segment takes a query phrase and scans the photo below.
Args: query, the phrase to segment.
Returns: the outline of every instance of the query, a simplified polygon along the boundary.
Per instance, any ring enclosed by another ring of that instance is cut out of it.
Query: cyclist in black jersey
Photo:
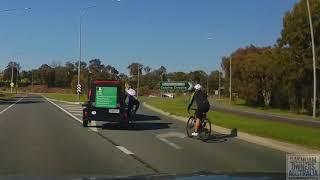
[[[201,86],[202,85],[198,84],[194,86],[195,91],[192,95],[190,102],[187,110],[189,114],[189,112],[191,107],[194,101],[196,102],[197,108],[195,113],[196,119],[195,129],[193,133],[191,134],[194,136],[198,136],[198,130],[200,126],[200,120],[202,120],[204,115],[204,114],[208,112],[210,108],[210,105],[207,96],[206,92],[203,91]]]

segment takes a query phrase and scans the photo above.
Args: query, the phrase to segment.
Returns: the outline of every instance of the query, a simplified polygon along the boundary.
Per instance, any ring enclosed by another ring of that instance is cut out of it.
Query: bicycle
[[[206,117],[206,113],[204,113],[204,115],[202,119],[200,121],[200,127],[198,129],[198,138],[203,141],[204,141],[208,140],[211,134],[211,124],[210,120]],[[190,134],[193,132],[194,132],[195,124],[196,124],[196,120],[195,115],[191,115],[193,116],[190,116],[187,123],[186,130],[188,137],[195,137]],[[191,109],[194,110],[196,113],[196,109]]]

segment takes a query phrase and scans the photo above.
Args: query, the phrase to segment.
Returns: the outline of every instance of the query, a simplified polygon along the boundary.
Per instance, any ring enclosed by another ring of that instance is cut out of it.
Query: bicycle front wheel
[[[192,132],[194,131],[195,121],[195,117],[192,116],[188,119],[186,129],[187,135],[188,137],[192,137]]]
[[[210,120],[206,119],[205,118],[203,123],[205,124],[202,124],[202,127],[200,132],[199,137],[201,140],[205,141],[209,139],[211,134],[211,124]]]

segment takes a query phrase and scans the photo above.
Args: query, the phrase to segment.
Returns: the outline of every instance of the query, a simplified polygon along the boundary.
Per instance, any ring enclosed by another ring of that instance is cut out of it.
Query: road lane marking
[[[95,126],[94,127],[90,127],[91,130],[95,132],[98,132],[98,129],[96,127],[96,121],[91,121],[91,126]]]
[[[83,121],[77,117],[73,114],[69,112],[55,103],[48,99],[49,98],[44,97],[46,100],[58,108],[64,112],[68,115],[72,117],[72,118],[76,120],[82,124]],[[89,129],[95,132],[98,132],[98,129],[95,127],[89,127]],[[90,123],[94,126],[96,126],[96,125],[95,121],[93,121]]]
[[[81,110],[75,110],[75,109],[71,109],[71,110],[70,109],[66,109],[66,110],[68,110],[69,112],[72,112],[72,113],[80,113],[81,112],[82,114],[83,110],[81,109]],[[65,109],[65,108],[64,108]]]
[[[73,115],[82,117],[84,115],[81,113],[73,113]]]
[[[48,99],[49,98],[44,97],[46,100],[55,106],[59,109],[66,113],[66,114],[70,116],[74,119],[81,123],[82,123],[82,120],[81,120],[71,113],[66,110],[55,103]]]
[[[131,155],[135,154],[134,153],[125,148],[126,147],[120,146],[116,146],[117,148],[126,154]]]
[[[181,138],[185,138],[187,136],[183,133],[179,132],[169,132],[165,134],[158,134],[157,136],[162,138],[175,137]]]
[[[25,98],[23,97],[21,98],[14,103],[9,106],[0,112],[0,114],[2,114],[9,109],[19,102],[23,99]]]
[[[157,137],[159,140],[163,142],[176,149],[181,149],[183,148],[178,145],[174,143],[169,141],[169,140],[166,139],[161,137]]]

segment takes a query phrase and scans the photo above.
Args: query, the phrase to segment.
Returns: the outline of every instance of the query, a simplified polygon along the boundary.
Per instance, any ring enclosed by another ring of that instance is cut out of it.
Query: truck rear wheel
[[[83,120],[83,127],[88,127],[88,120]]]

